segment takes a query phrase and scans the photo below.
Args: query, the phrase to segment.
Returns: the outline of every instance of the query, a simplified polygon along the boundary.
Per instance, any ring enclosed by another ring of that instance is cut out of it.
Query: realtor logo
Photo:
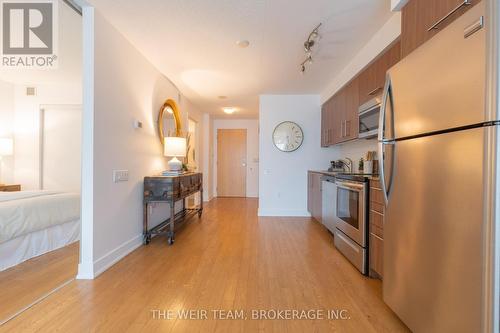
[[[25,1],[6,0],[1,1],[2,35],[2,67],[30,68],[55,68],[57,57],[56,53],[57,35],[57,26],[56,22],[57,12],[57,0]]]

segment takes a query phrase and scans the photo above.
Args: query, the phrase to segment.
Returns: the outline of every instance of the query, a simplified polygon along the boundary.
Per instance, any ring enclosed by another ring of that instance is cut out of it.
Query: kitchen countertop
[[[380,180],[379,175],[373,174],[372,175],[368,174],[355,174],[357,173],[352,174],[347,172],[332,172],[324,170],[309,170],[309,172],[317,173],[322,174],[327,176],[336,177],[340,175],[345,179],[349,177],[349,176],[354,177],[363,177],[369,180],[378,181]]]

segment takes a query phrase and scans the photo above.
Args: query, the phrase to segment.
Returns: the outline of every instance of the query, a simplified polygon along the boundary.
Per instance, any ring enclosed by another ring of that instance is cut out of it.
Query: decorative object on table
[[[4,157],[13,155],[13,139],[11,138],[0,138],[0,180],[1,182],[2,168],[2,158]]]
[[[377,162],[380,162],[376,159],[374,160],[373,161],[373,174],[378,175],[379,173],[379,163]]]
[[[143,244],[149,244],[153,235],[166,234],[168,244],[171,245],[175,242],[175,232],[178,223],[185,222],[193,216],[197,214],[200,219],[203,209],[203,200],[200,200],[200,204],[198,207],[187,209],[184,200],[188,197],[198,192],[200,193],[200,198],[203,198],[203,175],[200,173],[187,173],[183,175],[168,177],[144,177],[144,184],[143,209]],[[148,226],[148,208],[150,203],[165,202],[169,204],[170,208],[170,217],[150,230]],[[182,211],[175,211],[175,203],[182,200]]]
[[[364,173],[364,160],[362,157],[359,161],[358,166],[358,170],[360,173]]]
[[[182,126],[180,110],[178,107],[176,102],[172,99],[167,99],[164,103],[160,109],[157,122],[158,130],[158,135],[163,145],[164,143],[164,137],[178,137],[182,136]]]
[[[183,164],[183,168],[187,171],[196,171],[197,167],[195,157],[196,159],[194,143],[193,143],[192,137],[193,139],[193,133],[189,131],[186,137],[187,150],[186,155],[185,164]]]
[[[343,167],[343,163],[340,161],[331,161],[330,163],[330,167],[328,168],[328,172],[342,172],[344,171]]]
[[[302,145],[304,137],[303,132],[300,126],[294,122],[288,121],[284,121],[276,126],[273,132],[273,143],[277,149],[283,152],[292,152],[298,149]]]
[[[368,151],[370,152],[367,152],[364,163],[364,169],[363,173],[368,174],[373,174],[373,162],[375,158],[376,154],[376,152],[372,151]]]
[[[164,155],[168,157],[173,157],[168,163],[169,171],[178,171],[182,170],[182,162],[176,158],[179,157],[186,157],[186,139],[182,137],[165,137],[164,146]]]
[[[0,192],[16,192],[21,191],[21,185],[17,184],[13,185],[0,184]]]

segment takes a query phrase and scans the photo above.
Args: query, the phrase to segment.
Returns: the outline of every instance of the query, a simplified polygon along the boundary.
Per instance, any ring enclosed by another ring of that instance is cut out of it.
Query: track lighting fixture
[[[320,23],[309,35],[307,40],[304,43],[304,49],[306,58],[300,65],[300,67],[301,73],[305,73],[306,69],[306,64],[312,64],[313,62],[312,56],[313,50],[312,50],[315,45],[316,45],[320,38],[319,31],[320,26],[321,27],[322,23]]]

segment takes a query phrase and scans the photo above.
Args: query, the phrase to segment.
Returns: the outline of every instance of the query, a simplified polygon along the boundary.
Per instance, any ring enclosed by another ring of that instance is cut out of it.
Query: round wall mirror
[[[179,109],[175,101],[169,98],[162,106],[159,113],[158,120],[158,134],[163,145],[164,143],[164,137],[170,137],[175,136],[177,137],[182,136],[182,127],[180,113]]]

